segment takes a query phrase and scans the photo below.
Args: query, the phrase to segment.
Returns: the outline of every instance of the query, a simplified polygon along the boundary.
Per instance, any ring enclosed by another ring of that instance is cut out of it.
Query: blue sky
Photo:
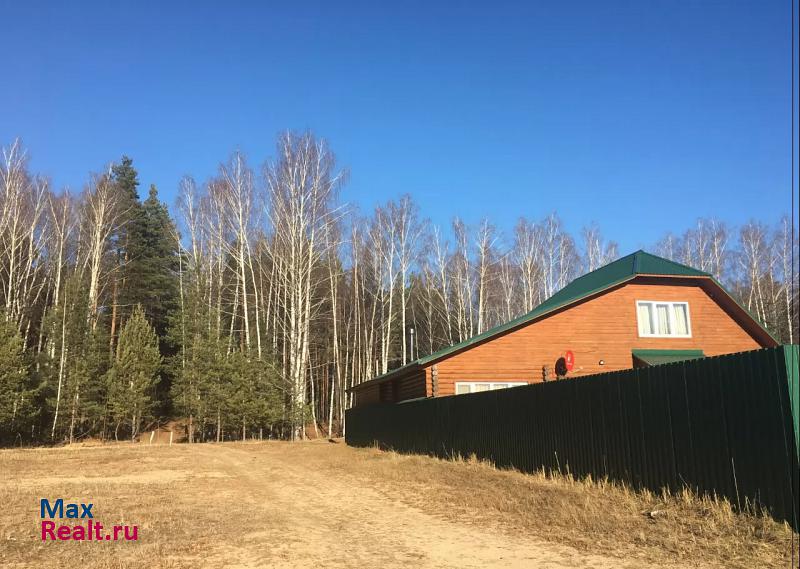
[[[0,0],[6,53],[0,73],[0,145],[20,136],[29,150],[32,169],[49,176],[57,187],[81,188],[91,173],[125,153],[133,158],[143,184],[156,183],[164,200],[172,206],[178,181],[186,173],[202,182],[237,148],[257,167],[273,152],[277,131],[311,129],[328,140],[350,177],[341,197],[365,210],[408,191],[418,201],[425,216],[444,225],[456,214],[473,224],[485,215],[505,230],[521,215],[538,219],[555,209],[573,232],[592,220],[621,245],[621,254],[653,242],[667,231],[682,232],[699,216],[717,216],[736,225],[752,217],[771,222],[790,210],[790,1],[746,2],[333,2],[41,2]]]

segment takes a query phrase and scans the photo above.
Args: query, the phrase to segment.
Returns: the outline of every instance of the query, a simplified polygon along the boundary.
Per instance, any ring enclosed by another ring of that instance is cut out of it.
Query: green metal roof
[[[766,337],[773,341],[775,346],[780,345],[779,339],[770,332],[766,327],[755,315],[733,296],[727,290],[717,279],[711,276],[709,280],[715,284],[732,303],[736,306],[753,322],[757,325],[758,329],[766,335]]]
[[[675,350],[653,349],[632,349],[633,356],[649,365],[656,365],[683,361],[705,357],[702,350]]]
[[[370,380],[377,381],[402,373],[411,371],[453,353],[497,335],[501,334],[527,322],[628,281],[639,275],[647,275],[685,277],[706,277],[725,290],[710,274],[670,260],[653,255],[642,250],[639,250],[575,279],[568,285],[553,295],[530,312],[508,322],[459,343],[450,346]]]
[[[550,310],[576,301],[642,274],[653,275],[700,277],[709,277],[709,274],[698,270],[639,250],[634,253],[610,263],[596,270],[577,278],[540,305],[532,313],[540,314]]]

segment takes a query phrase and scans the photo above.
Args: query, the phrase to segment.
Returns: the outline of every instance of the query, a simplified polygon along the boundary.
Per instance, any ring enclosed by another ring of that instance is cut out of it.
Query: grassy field
[[[725,504],[688,496],[658,496],[631,492],[613,485],[500,471],[475,461],[444,461],[318,441],[305,443],[75,446],[64,449],[0,450],[0,567],[79,566],[116,568],[133,567],[382,567],[542,567],[790,567],[793,534],[787,527],[760,516],[736,514]],[[138,525],[138,541],[41,542],[40,498],[93,503],[94,518],[105,525],[124,524]]]

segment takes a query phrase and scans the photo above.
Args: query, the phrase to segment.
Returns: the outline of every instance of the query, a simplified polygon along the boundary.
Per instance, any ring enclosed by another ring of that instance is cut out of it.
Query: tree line
[[[555,212],[536,220],[523,218],[506,234],[486,219],[472,227],[456,217],[446,230],[430,224],[410,195],[399,196],[364,214],[339,198],[347,176],[325,141],[308,132],[279,134],[274,157],[255,170],[241,153],[234,153],[209,180],[199,184],[189,175],[180,181],[174,221],[153,185],[142,201],[138,174],[131,159],[126,156],[90,178],[82,192],[54,191],[48,180],[29,171],[26,152],[17,140],[3,150],[0,180],[0,443],[69,442],[88,437],[132,439],[158,421],[179,417],[190,441],[337,435],[344,431],[344,411],[352,403],[349,387],[528,312],[576,277],[618,258],[618,246],[592,224],[573,236]],[[756,221],[734,228],[717,219],[703,219],[680,235],[668,234],[651,248],[652,252],[711,273],[783,342],[797,342],[797,237],[787,216],[771,224]]]

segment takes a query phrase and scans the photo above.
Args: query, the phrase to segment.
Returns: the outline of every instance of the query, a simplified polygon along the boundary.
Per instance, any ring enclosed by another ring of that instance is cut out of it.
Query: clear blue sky
[[[753,217],[771,222],[790,210],[790,1],[716,2],[402,2],[43,2],[0,0],[4,50],[0,74],[0,144],[20,136],[30,151],[32,168],[52,178],[55,185],[81,189],[91,172],[126,153],[133,158],[143,184],[156,183],[164,200],[173,205],[178,179],[187,172],[203,182],[238,147],[256,167],[272,152],[277,131],[308,128],[327,139],[352,176],[341,197],[367,211],[376,203],[409,191],[433,221],[445,224],[456,214],[473,223],[485,216],[508,229],[520,215],[539,218],[556,209],[573,232],[595,219],[606,234],[620,242],[622,253],[653,242],[667,230],[683,231],[699,216],[714,215],[737,224]]]

